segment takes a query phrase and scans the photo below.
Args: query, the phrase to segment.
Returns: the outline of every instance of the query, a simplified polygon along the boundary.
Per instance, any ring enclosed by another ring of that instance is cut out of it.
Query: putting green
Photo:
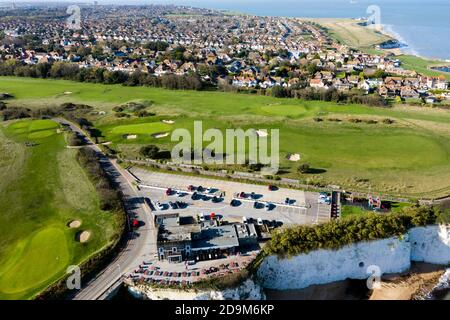
[[[14,264],[6,263],[12,266],[0,275],[0,287],[2,292],[6,294],[15,294],[38,287],[50,280],[57,274],[63,271],[70,259],[66,237],[62,228],[56,227],[48,227],[39,231],[34,235],[27,239],[25,246],[20,243],[16,249],[20,252],[19,256],[13,256]]]
[[[28,133],[28,138],[33,139],[41,139],[49,137],[55,134],[57,132],[54,130],[42,130],[40,131],[36,131],[29,134]]]

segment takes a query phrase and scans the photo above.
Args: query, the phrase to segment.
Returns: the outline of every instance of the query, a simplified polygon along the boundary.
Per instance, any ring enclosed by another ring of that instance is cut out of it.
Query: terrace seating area
[[[181,271],[180,267],[174,268],[175,265],[162,264],[157,261],[143,261],[142,264],[131,273],[124,277],[136,283],[141,283],[165,285],[172,285],[187,286],[199,281],[211,278],[220,277],[239,272],[248,266],[251,261],[256,257],[257,252],[252,252],[251,254],[245,255],[237,255],[227,259],[222,259],[215,265],[200,264],[197,266],[184,265],[185,270]]]

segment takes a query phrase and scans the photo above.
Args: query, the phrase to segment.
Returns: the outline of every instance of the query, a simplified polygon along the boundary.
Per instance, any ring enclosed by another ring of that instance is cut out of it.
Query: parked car
[[[285,204],[288,205],[289,205],[291,200],[289,200],[291,199],[287,197],[285,200]]]
[[[242,218],[242,223],[244,223],[244,224],[248,222],[247,218],[244,216]]]
[[[240,205],[240,201],[236,199],[232,199],[234,200],[231,200],[230,205],[234,207]]]
[[[277,189],[276,186],[270,185],[268,187],[269,192],[270,191],[275,191]]]
[[[185,194],[185,192],[178,190],[176,193],[177,196],[179,197],[183,197]]]
[[[263,224],[263,220],[260,218],[257,219],[257,224],[260,226],[264,225]]]
[[[165,193],[168,197],[169,196],[173,193],[173,190],[170,188],[167,188]]]
[[[187,189],[190,193],[191,192],[194,191],[195,187],[193,185],[189,185]]]
[[[239,197],[240,198],[246,198],[246,196],[247,196],[245,192],[240,192]]]
[[[265,210],[268,211],[272,210],[273,206],[274,205],[270,202],[267,202],[265,205]]]
[[[164,210],[165,206],[164,204],[159,202],[158,200],[156,203],[157,208],[160,210]]]
[[[178,205],[174,202],[169,202],[170,207],[173,209],[178,209]]]
[[[194,192],[191,197],[192,200],[197,200],[198,198],[198,193],[196,192]]]

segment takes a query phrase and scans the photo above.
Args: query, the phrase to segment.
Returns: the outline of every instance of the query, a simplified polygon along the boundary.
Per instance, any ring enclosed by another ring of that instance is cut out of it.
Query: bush
[[[309,164],[305,163],[303,164],[301,164],[297,169],[298,172],[304,174],[309,173],[310,169],[311,169]]]
[[[141,148],[139,153],[143,156],[151,159],[155,159],[158,155],[159,151],[159,149],[157,146],[153,145],[148,145]]]
[[[10,120],[27,118],[31,117],[31,110],[26,108],[20,107],[9,107],[2,110],[2,115],[3,121],[6,121]]]
[[[67,144],[70,146],[80,146],[84,145],[84,141],[83,138],[81,138],[77,132],[69,132],[67,136]]]
[[[90,179],[94,183],[100,199],[100,206],[102,210],[108,211],[121,210],[122,208],[121,193],[116,188],[113,182],[101,166],[96,152],[90,148],[84,147],[79,149],[77,155],[77,159],[80,164],[86,171]]]

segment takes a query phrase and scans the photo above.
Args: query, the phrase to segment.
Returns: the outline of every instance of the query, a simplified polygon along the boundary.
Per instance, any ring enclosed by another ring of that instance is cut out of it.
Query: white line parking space
[[[243,217],[257,219],[280,221],[284,224],[311,224],[317,222],[317,194],[296,190],[282,188],[270,192],[267,186],[247,184],[236,182],[210,179],[197,176],[189,176],[149,171],[139,168],[130,168],[131,172],[139,181],[141,195],[150,199],[154,205],[157,202],[165,204],[163,211],[155,207],[157,213],[165,213],[178,212],[182,215],[196,216],[201,213],[207,214],[214,213],[221,216],[230,221],[241,221]],[[209,200],[198,199],[194,201],[191,196],[193,192],[186,191],[189,185],[205,187],[225,192],[225,197],[217,202],[212,201],[213,193],[209,194]],[[239,199],[235,206],[229,205],[237,192],[254,193],[255,200],[251,198]],[[176,201],[183,202],[187,205],[181,209],[173,209],[167,203]],[[176,191],[181,190],[185,194],[180,197],[176,194],[166,195],[167,187]],[[268,202],[272,203],[272,207],[268,210],[264,204]],[[290,199],[290,205],[285,204],[286,197]],[[253,207],[256,200],[260,204],[257,208]]]

